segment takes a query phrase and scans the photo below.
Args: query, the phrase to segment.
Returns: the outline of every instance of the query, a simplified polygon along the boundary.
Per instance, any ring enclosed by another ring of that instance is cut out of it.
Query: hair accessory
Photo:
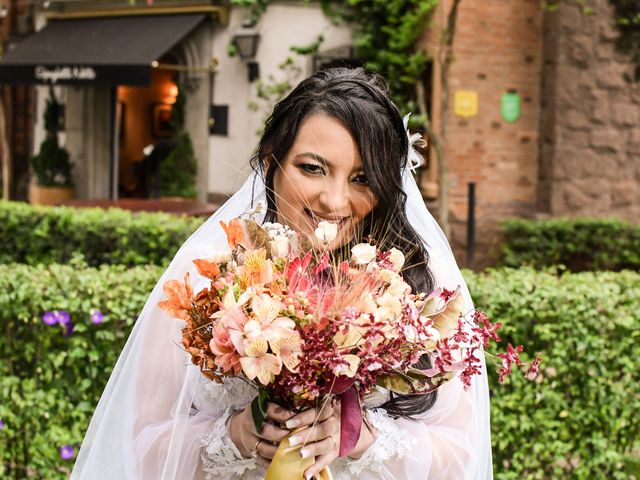
[[[417,169],[425,164],[424,157],[416,151],[414,145],[421,147],[427,146],[427,142],[422,137],[422,133],[417,133],[411,134],[408,128],[409,120],[411,113],[409,113],[403,117],[403,123],[406,130],[409,145],[408,146],[407,163],[411,172],[415,174]]]

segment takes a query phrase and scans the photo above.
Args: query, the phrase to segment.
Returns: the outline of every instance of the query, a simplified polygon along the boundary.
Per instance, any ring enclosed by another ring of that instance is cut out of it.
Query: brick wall
[[[556,12],[543,11],[538,0],[464,0],[460,4],[454,47],[454,61],[449,74],[450,105],[447,113],[447,160],[449,176],[451,242],[460,264],[466,265],[467,186],[470,181],[477,184],[476,268],[496,262],[500,238],[499,221],[507,217],[572,216],[614,217],[637,222],[640,218],[640,83],[633,83],[631,59],[615,50],[614,43],[616,36],[612,8],[607,0],[587,0],[586,5],[593,8],[593,14],[584,15],[578,2],[563,2]],[[455,116],[453,97],[456,90],[475,90],[480,98],[478,116],[467,119]],[[522,99],[522,116],[512,125],[500,117],[501,94],[515,90]],[[435,58],[438,50],[438,26],[443,25],[453,0],[443,0],[425,38],[425,45]],[[435,103],[434,126],[439,130],[441,114]],[[438,96],[437,64],[433,96]],[[437,172],[427,173],[431,181],[437,178]]]
[[[640,217],[640,83],[632,82],[632,67],[629,58],[615,51],[614,40],[617,35],[613,22],[612,9],[607,0],[591,0],[590,5],[594,7],[594,14],[587,16],[582,14],[577,4],[568,1],[557,12],[545,14],[545,71],[543,87],[544,97],[541,126],[542,138],[540,189],[540,209],[553,216],[611,216],[637,222]]]
[[[496,256],[499,218],[529,216],[536,210],[538,185],[538,136],[540,117],[540,92],[542,61],[542,13],[539,0],[469,0],[460,2],[454,48],[455,59],[449,74],[450,107],[447,113],[447,153],[449,169],[451,243],[461,264],[466,265],[467,189],[468,182],[476,182],[477,218],[476,238],[477,242],[476,266],[487,265]],[[475,90],[480,98],[478,116],[466,119],[453,115],[453,96],[456,90]],[[516,91],[521,97],[521,116],[514,124],[501,119],[501,94]],[[426,40],[431,52],[437,46],[432,33]],[[441,25],[444,17],[441,11],[436,14]]]

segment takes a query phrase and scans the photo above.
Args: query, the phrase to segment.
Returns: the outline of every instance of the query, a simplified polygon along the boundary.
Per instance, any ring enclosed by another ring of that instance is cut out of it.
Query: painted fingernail
[[[313,474],[305,474],[305,480],[310,480],[313,476]]]
[[[292,446],[298,445],[300,442],[300,438],[297,436],[293,436],[289,437],[289,444]]]
[[[290,419],[286,421],[286,427],[290,429],[293,428],[297,427],[300,423],[301,422],[297,419]]]
[[[311,454],[310,450],[306,448],[302,448],[300,451],[300,454],[302,458],[307,458],[312,455]]]

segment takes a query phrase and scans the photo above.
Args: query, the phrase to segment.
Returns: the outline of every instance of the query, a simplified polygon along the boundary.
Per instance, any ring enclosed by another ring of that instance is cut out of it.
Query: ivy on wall
[[[635,66],[634,72],[636,81],[640,81],[640,1],[636,0],[609,0],[610,5],[614,8],[614,19],[619,35],[616,41],[616,47],[620,53],[627,55],[630,57]],[[569,0],[542,0],[542,7],[549,11],[555,11],[564,3]],[[571,0],[572,2],[577,3],[584,15],[590,15],[594,14],[594,8],[588,5],[586,0]]]
[[[640,81],[640,2],[637,0],[608,0],[614,9],[616,24],[620,35],[616,42],[616,46],[620,52],[630,55],[631,59],[635,64],[635,77],[636,81]]]
[[[438,4],[438,0],[319,0],[323,10],[327,16],[337,22],[345,22],[353,28],[354,36],[355,54],[363,63],[366,69],[380,73],[387,79],[392,97],[402,112],[417,111],[414,84],[421,82],[428,63],[427,54],[414,46],[424,32],[425,22]],[[253,21],[257,21],[268,7],[270,0],[230,0],[233,5],[248,8]],[[276,97],[281,95],[287,81],[277,82],[270,78],[268,84],[258,83],[258,97],[266,100],[265,93],[272,91]],[[304,47],[291,47],[292,52],[301,55],[307,55],[316,53],[323,39]],[[293,59],[289,56],[281,66],[281,69],[290,71]],[[417,125],[425,122],[419,115],[413,115],[412,124]]]

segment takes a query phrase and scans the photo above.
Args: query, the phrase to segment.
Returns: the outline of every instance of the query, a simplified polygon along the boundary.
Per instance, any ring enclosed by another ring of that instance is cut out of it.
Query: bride
[[[380,78],[358,69],[337,68],[319,72],[300,83],[287,98],[276,105],[252,160],[254,172],[239,191],[184,244],[152,292],[117,363],[94,414],[70,478],[75,479],[262,479],[279,441],[294,428],[306,427],[291,441],[305,444],[300,454],[316,461],[304,474],[309,479],[329,464],[335,479],[492,479],[487,373],[475,377],[467,391],[456,378],[429,395],[401,397],[380,389],[365,398],[361,436],[354,450],[347,457],[338,457],[340,433],[340,407],[294,413],[269,403],[267,423],[256,432],[249,407],[257,392],[238,379],[226,379],[223,385],[208,381],[179,346],[181,324],[158,308],[164,282],[190,271],[192,278],[199,278],[191,261],[225,250],[226,238],[218,224],[256,209],[259,202],[267,203],[263,221],[279,222],[314,240],[318,223],[324,220],[338,225],[338,235],[328,247],[332,250],[346,249],[358,239],[374,237],[384,251],[394,246],[407,254],[403,276],[414,290],[428,292],[439,286],[451,288],[461,285],[469,310],[472,302],[445,237],[426,208],[410,170],[417,160],[399,111],[392,102]],[[193,289],[204,288],[207,279]]]

